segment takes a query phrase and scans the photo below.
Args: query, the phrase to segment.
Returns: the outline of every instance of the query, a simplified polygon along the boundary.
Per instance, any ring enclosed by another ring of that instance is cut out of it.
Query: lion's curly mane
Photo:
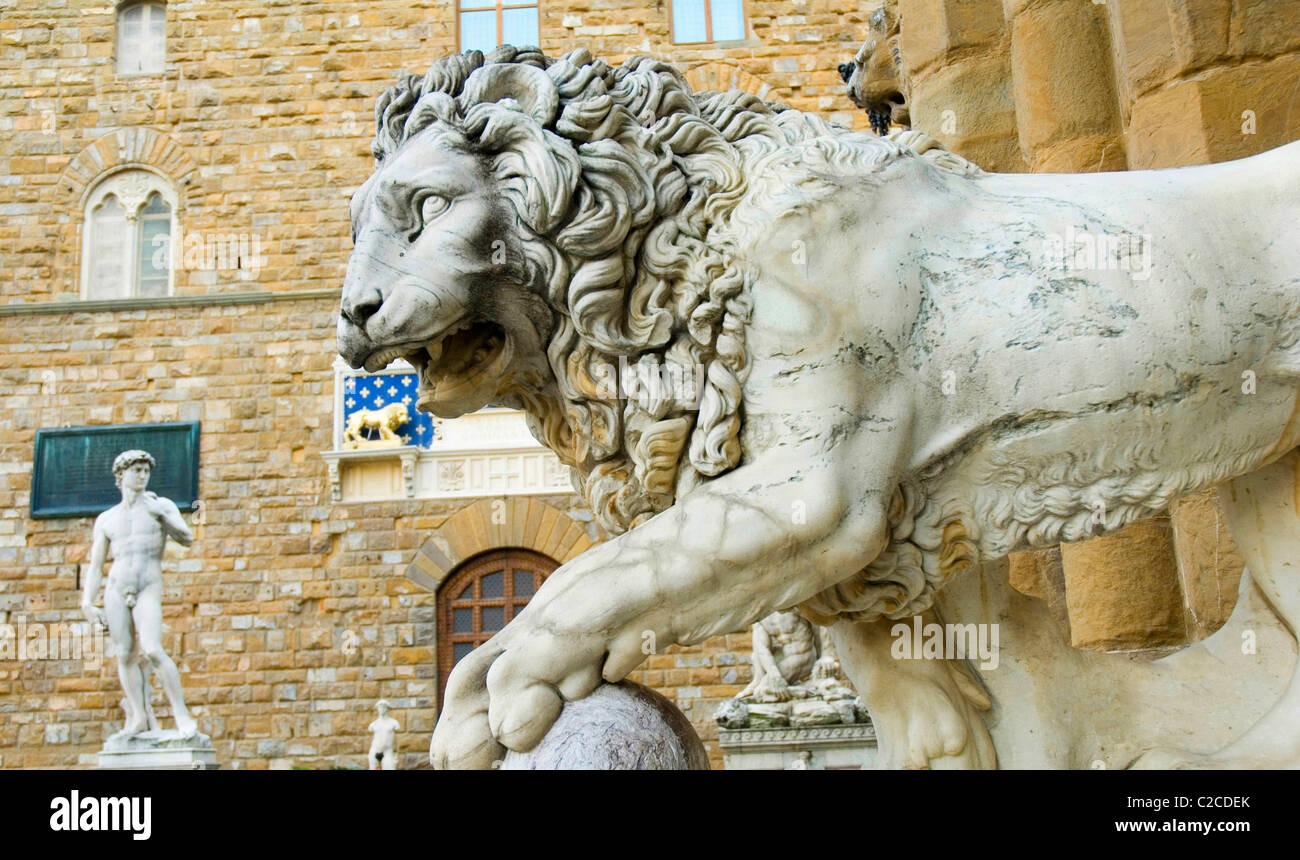
[[[797,212],[833,188],[833,175],[872,173],[902,154],[921,153],[942,168],[968,173],[977,169],[918,134],[887,140],[857,133],[740,91],[693,93],[680,72],[660,60],[637,56],[615,69],[581,48],[555,60],[532,48],[502,46],[485,55],[475,50],[441,58],[422,76],[408,75],[377,101],[374,154],[380,165],[414,135],[438,121],[457,129],[486,161],[516,211],[531,275],[557,318],[546,352],[559,397],[518,390],[533,433],[573,469],[574,482],[605,529],[619,534],[670,506],[680,493],[741,463],[742,387],[749,369],[744,336],[751,311],[748,273],[735,259],[735,249],[762,229],[748,217],[771,206],[737,206],[743,197]],[[620,362],[662,366],[667,377],[690,380],[703,368],[698,395],[642,388],[610,394],[608,370]],[[509,65],[508,98],[492,75]],[[904,591],[914,593],[925,577],[918,571]]]
[[[437,120],[456,127],[490,160],[495,178],[519,214],[526,254],[557,318],[546,354],[559,387],[560,402],[522,392],[533,432],[575,471],[575,480],[601,524],[617,534],[670,505],[678,491],[734,467],[740,461],[741,387],[748,369],[743,334],[751,311],[742,272],[730,261],[723,233],[728,214],[745,188],[735,141],[757,134],[779,138],[772,111],[753,95],[694,96],[680,74],[665,63],[638,57],[615,69],[581,49],[555,61],[532,49],[503,46],[485,55],[475,50],[442,58],[424,76],[409,76],[380,96],[374,154],[380,163],[416,133]],[[464,87],[473,71],[507,62],[536,68],[534,88],[555,88],[555,108],[540,116],[511,99],[466,103]],[[705,369],[698,414],[693,399],[625,391],[626,402],[609,396],[609,372],[619,361],[660,362],[669,373],[693,380],[697,366]]]

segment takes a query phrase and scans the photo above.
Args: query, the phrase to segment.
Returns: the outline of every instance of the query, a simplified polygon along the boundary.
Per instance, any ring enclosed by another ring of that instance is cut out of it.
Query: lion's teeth
[[[364,367],[369,372],[376,372],[383,369],[396,358],[405,357],[406,351],[401,348],[388,348],[374,354],[364,362]]]
[[[443,344],[441,340],[425,348],[428,354],[430,363],[436,362],[440,359],[443,349]]]

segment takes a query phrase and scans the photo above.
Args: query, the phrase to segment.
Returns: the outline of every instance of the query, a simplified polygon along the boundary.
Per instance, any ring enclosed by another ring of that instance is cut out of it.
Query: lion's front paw
[[[892,687],[879,706],[873,701],[868,709],[877,733],[878,742],[877,769],[996,769],[996,756],[991,738],[978,710],[954,685],[937,683],[927,678],[910,677]]]
[[[487,674],[493,662],[502,652],[489,642],[464,657],[451,672],[431,743],[429,757],[431,765],[437,769],[490,769],[504,757],[505,749],[489,730],[488,715],[489,700],[486,682]]]
[[[487,769],[503,759],[506,749],[524,753],[537,745],[559,716],[564,701],[580,699],[591,693],[603,679],[617,681],[641,660],[623,653],[629,649],[617,641],[608,645],[599,636],[553,632],[523,626],[527,615],[521,615],[496,637],[460,661],[449,677],[446,696],[431,744],[430,763],[437,769]]]

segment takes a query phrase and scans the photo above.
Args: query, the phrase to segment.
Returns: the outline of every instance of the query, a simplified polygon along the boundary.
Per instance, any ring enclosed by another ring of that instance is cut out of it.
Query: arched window
[[[163,73],[166,53],[165,14],[165,4],[160,2],[134,2],[120,4],[117,13],[117,42],[116,47],[117,69],[118,75],[159,74]]]
[[[448,674],[457,662],[500,630],[526,605],[543,581],[559,565],[551,559],[533,551],[521,549],[502,549],[484,553],[465,562],[442,583],[437,594],[438,630],[439,702],[443,699]]]
[[[173,281],[171,244],[176,206],[175,196],[170,186],[154,173],[137,169],[114,173],[95,187],[87,198],[83,230],[82,297],[86,299],[102,299],[167,296],[171,294]]]

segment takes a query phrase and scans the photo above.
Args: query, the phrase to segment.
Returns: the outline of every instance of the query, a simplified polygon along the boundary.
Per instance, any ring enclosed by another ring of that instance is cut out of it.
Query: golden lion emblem
[[[345,448],[383,447],[400,446],[404,441],[395,431],[410,420],[410,414],[405,404],[399,402],[389,404],[377,410],[358,410],[349,415],[345,427],[343,444]],[[377,433],[377,437],[370,434]]]

